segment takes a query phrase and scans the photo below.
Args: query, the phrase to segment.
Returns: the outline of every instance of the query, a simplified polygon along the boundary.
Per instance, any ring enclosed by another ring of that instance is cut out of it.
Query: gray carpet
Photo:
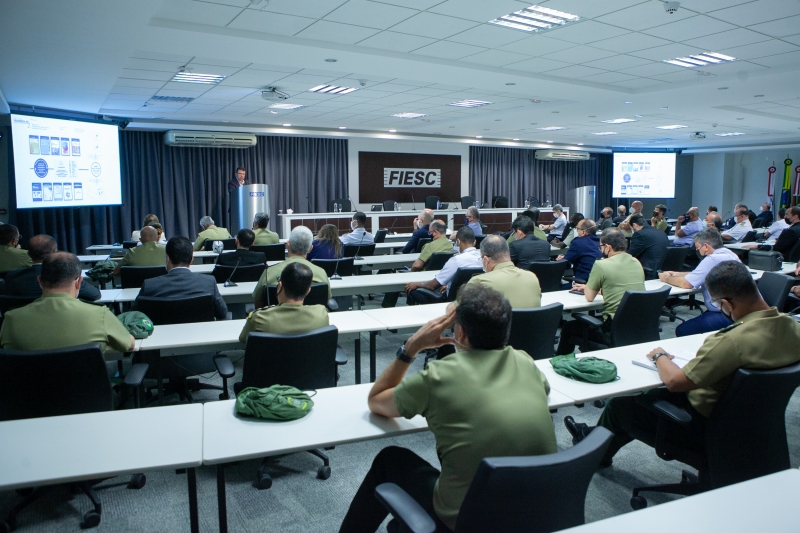
[[[326,481],[316,479],[316,471],[321,461],[307,452],[271,459],[270,464],[273,486],[270,490],[258,491],[252,485],[259,462],[253,459],[226,468],[229,530],[239,532],[279,531],[312,533],[337,531],[350,502],[375,455],[385,446],[394,445],[408,447],[438,467],[432,433],[423,433],[341,446],[329,451],[333,475]],[[99,485],[98,492],[103,502],[103,520],[95,531],[132,532],[138,531],[159,532],[189,531],[186,474],[177,474],[173,471],[147,472],[147,485],[138,491],[125,488],[126,478],[120,477],[108,480]],[[614,466],[598,471],[590,486],[586,503],[586,520],[593,521],[630,512],[629,500],[632,486],[663,482],[678,482],[683,464],[660,461],[649,447],[633,442],[615,457]],[[66,487],[56,487],[22,513],[18,521],[18,532],[78,531],[82,514],[92,507],[83,494],[72,495]],[[198,468],[198,490],[201,531],[218,531],[215,468]],[[584,408],[573,407],[561,409],[553,416],[559,447],[571,447],[571,438],[563,425],[563,417],[570,414],[577,420],[594,424],[601,410],[587,404]],[[800,464],[800,398],[796,394],[788,408],[786,418],[793,466]],[[397,348],[409,335],[385,334],[377,339],[379,372],[391,361]],[[354,384],[353,342],[342,343],[350,358],[349,364],[341,368],[340,385]],[[13,491],[0,493],[0,518],[4,518],[20,497]],[[157,428],[141,428],[119,438],[158,438]],[[363,376],[368,377],[368,336],[364,336],[362,344]],[[218,392],[204,391],[195,394],[195,401],[216,401]],[[663,338],[673,338],[675,325],[662,318]],[[647,494],[649,505],[657,505],[674,497]],[[243,351],[229,352],[240,372]],[[208,383],[220,383],[218,376],[206,376]],[[367,301],[367,307],[377,307],[377,301]],[[177,396],[168,397],[169,403],[177,403]],[[697,312],[680,315],[689,318]]]

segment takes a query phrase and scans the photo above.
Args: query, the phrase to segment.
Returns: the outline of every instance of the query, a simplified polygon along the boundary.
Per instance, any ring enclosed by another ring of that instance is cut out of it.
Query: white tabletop
[[[800,486],[800,470],[790,469],[785,471],[661,504],[566,530],[562,533],[605,533],[750,532],[795,533],[800,523],[800,509],[796,501]]]
[[[390,292],[403,291],[407,283],[412,282],[426,282],[432,280],[439,271],[422,271],[420,272],[405,272],[385,274],[358,276],[346,276],[339,280],[331,280],[330,283],[333,296],[341,296],[370,293],[385,293]]]
[[[0,488],[5,490],[54,483],[70,482],[157,469],[198,467],[202,459],[202,420],[203,407],[200,403],[166,407],[126,410],[0,422]],[[141,429],[156,430],[158,438],[138,438],[134,436]]]

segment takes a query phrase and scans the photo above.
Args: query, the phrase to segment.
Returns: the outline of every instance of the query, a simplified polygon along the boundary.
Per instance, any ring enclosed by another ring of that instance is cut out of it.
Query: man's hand
[[[571,291],[572,290],[584,292],[585,292],[585,288],[586,286],[585,284],[577,283],[573,283]]]
[[[661,272],[658,274],[659,278],[659,280],[663,282],[668,283],[668,278],[672,277],[674,276],[674,272],[670,271],[665,271],[667,272]]]
[[[799,261],[796,266],[795,272],[795,276],[800,276],[800,261]]]
[[[448,312],[444,315],[436,319],[430,321],[419,329],[416,333],[406,341],[406,354],[410,357],[415,357],[418,352],[424,349],[436,348],[448,344],[454,344],[454,339],[449,337],[444,337],[443,334],[455,322],[456,312],[455,308],[448,308]]]
[[[800,286],[793,286],[790,290],[791,293],[796,296],[800,296]]]
[[[683,223],[685,219],[686,218],[682,215],[676,218],[678,223]]]
[[[746,244],[742,246],[742,248],[749,249],[757,249],[759,245],[755,244]]]
[[[410,282],[405,285],[405,292],[408,293],[420,287],[420,286],[424,284],[420,282]]]
[[[557,256],[556,260],[560,261],[561,260],[564,258],[564,254],[562,254]]]
[[[657,347],[647,354],[647,358],[651,361],[653,360],[653,356],[658,353],[666,353],[666,352],[667,351],[660,347]],[[672,360],[674,357],[673,355],[667,353],[667,357]]]

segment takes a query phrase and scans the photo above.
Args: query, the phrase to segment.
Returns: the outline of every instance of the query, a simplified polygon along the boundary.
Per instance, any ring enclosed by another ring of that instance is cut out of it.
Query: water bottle
[[[530,204],[529,200],[526,200],[524,204],[525,205],[525,209],[528,210],[530,208]]]
[[[398,202],[394,202],[394,211],[399,211],[399,206]]]
[[[219,254],[221,254],[224,248],[222,241],[216,240],[217,241],[213,241],[212,249],[214,253]]]
[[[474,202],[474,207],[478,208],[479,206],[479,202],[477,201]]]
[[[437,204],[435,205],[437,205],[436,209],[439,210],[441,206],[441,202],[437,200]]]
[[[334,213],[338,212],[338,204],[336,203],[334,203],[333,208]]]

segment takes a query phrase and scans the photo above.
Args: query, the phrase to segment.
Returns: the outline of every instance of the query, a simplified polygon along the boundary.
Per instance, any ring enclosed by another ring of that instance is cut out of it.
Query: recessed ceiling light
[[[291,124],[289,123],[285,123],[281,125],[284,127],[291,127]]]
[[[521,139],[517,138],[514,138],[511,140],[515,141],[519,141]]]
[[[557,114],[560,112],[558,111],[552,111],[551,113]]]
[[[532,125],[536,125],[539,123],[529,123]]]
[[[273,108],[280,109],[293,110],[302,108],[307,106],[298,104],[280,103],[274,103],[276,104],[272,104],[268,107]]]
[[[536,5],[511,13],[489,21],[489,23],[522,31],[529,32],[537,32],[542,30],[546,30],[565,25],[569,23],[578,21],[581,18],[572,14]]]
[[[658,109],[663,110],[667,110],[670,108],[668,107],[661,107]]]
[[[171,81],[176,82],[206,84],[217,84],[227,77],[223,75],[203,74],[183,71],[177,73],[172,79]]]
[[[513,86],[517,84],[513,82],[508,82],[510,83],[506,83],[505,85],[509,86]]]
[[[403,112],[404,113],[399,113],[391,115],[394,117],[403,118],[418,118],[427,116],[426,114]]]
[[[449,104],[450,106],[463,107],[468,108],[479,107],[493,103],[491,102],[475,100],[463,100],[455,102]]]
[[[269,112],[272,114],[278,114],[278,111],[273,111],[275,110]]]
[[[530,101],[535,104],[541,103],[541,100],[537,99],[534,99]]]
[[[484,131],[490,131],[490,129],[488,128],[484,128]]]
[[[389,132],[394,133],[398,130],[395,129],[390,129]]]
[[[611,135],[615,135],[618,133],[614,132],[599,132],[595,133],[591,133],[591,135],[602,136]]]
[[[671,130],[685,128],[688,126],[682,125],[670,125],[666,126],[660,126],[656,128],[658,129]]]
[[[562,127],[550,126],[551,127],[547,127],[535,128],[544,131],[552,131],[563,130],[566,128]]]
[[[744,133],[738,132],[732,132],[728,133],[722,133],[714,134],[715,136],[726,137],[733,136],[737,136],[744,135]]]
[[[555,141],[549,140],[545,142],[547,142],[547,143],[551,144]]]
[[[151,101],[164,102],[183,102],[187,103],[192,101],[195,99],[192,97],[168,96],[157,95],[150,98]]]
[[[343,130],[347,129],[346,126],[339,126],[339,128],[337,129]]]
[[[638,118],[643,118],[643,116],[641,115],[634,115],[634,118],[640,119]]]
[[[719,87],[718,90],[725,90],[729,89],[729,87]]]
[[[500,119],[495,119],[495,121],[499,121],[498,122],[502,120]]]
[[[582,146],[585,144],[583,143],[577,143],[578,146]]]
[[[596,118],[596,115],[590,115],[589,118]]]
[[[624,101],[624,104],[631,104],[634,102],[630,101]]]
[[[754,95],[754,97],[759,98],[764,97],[764,95],[762,94],[757,94],[759,95]]]
[[[735,61],[738,60],[734,57],[714,52],[704,52],[704,53],[671,59],[663,61],[667,63],[687,68],[694,68],[698,66],[703,66]]]
[[[478,135],[480,136],[476,136],[476,139],[480,139],[484,137],[482,136]]]
[[[328,58],[324,60],[327,62],[332,63],[334,63],[338,61],[338,60],[334,58]]]
[[[336,94],[341,95],[350,93],[359,89],[353,88],[333,85],[323,84],[324,85],[319,85],[309,89],[309,92],[321,93],[330,94]]]
[[[633,122],[637,121],[635,119],[621,118],[617,119],[613,119],[601,121],[601,122],[611,124],[620,124]]]
[[[744,120],[744,117],[737,117],[736,120]]]

